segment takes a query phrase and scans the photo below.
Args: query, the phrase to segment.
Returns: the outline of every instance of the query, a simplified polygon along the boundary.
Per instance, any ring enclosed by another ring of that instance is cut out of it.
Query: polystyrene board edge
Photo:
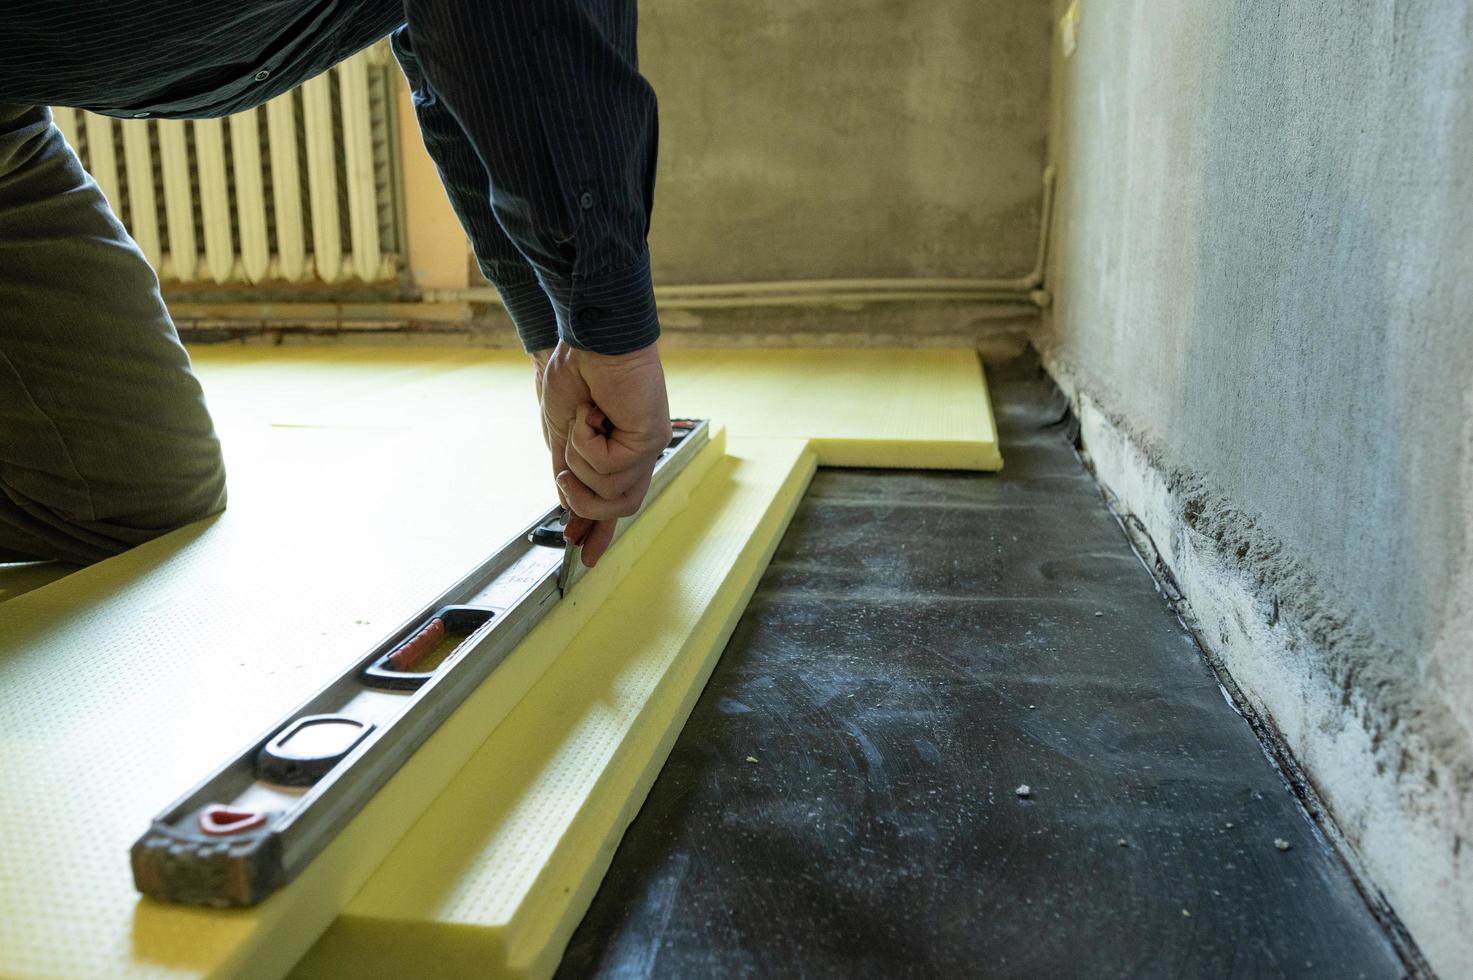
[[[600,780],[573,825],[565,829],[551,864],[571,864],[577,887],[563,893],[559,875],[539,873],[539,886],[527,894],[509,922],[500,925],[453,922],[422,916],[411,898],[398,915],[400,890],[384,887],[418,864],[401,862],[368,905],[352,904],[302,963],[295,977],[432,976],[520,976],[550,973],[598,885],[622,833],[640,805],[783,534],[817,464],[812,452],[795,452],[786,471],[711,598],[643,709],[627,743],[606,770],[617,778]],[[740,443],[793,443],[802,441],[752,439]],[[444,840],[444,826],[433,837]]]
[[[864,439],[817,438],[810,441],[817,455],[819,465],[846,468],[859,468],[997,471],[1003,468],[1003,460],[995,443],[958,440],[933,441]]]
[[[751,539],[758,546],[738,560],[702,623],[694,630],[684,653],[650,704],[651,723],[645,726],[640,744],[629,748],[638,770],[629,779],[603,787],[603,801],[617,804],[614,817],[605,827],[586,830],[603,835],[591,859],[585,862],[580,889],[563,899],[555,889],[543,891],[540,904],[552,903],[557,907],[548,917],[553,927],[546,932],[521,937],[510,950],[512,975],[551,977],[574,930],[587,910],[610,865],[621,838],[643,804],[781,540],[817,467],[816,455],[806,452],[797,462]]]

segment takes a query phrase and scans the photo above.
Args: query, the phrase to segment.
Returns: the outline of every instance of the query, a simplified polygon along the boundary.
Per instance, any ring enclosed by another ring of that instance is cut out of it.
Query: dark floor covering
[[[990,374],[1006,467],[997,475],[821,470],[568,949],[559,977],[902,977],[1397,977],[1405,973],[1395,951],[1326,842],[1298,804],[1136,556],[1068,442],[1061,398],[1035,365],[1021,364]]]

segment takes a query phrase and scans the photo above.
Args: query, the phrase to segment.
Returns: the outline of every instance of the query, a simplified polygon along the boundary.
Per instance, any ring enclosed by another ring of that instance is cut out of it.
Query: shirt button
[[[582,323],[590,326],[595,325],[599,322],[600,314],[599,308],[583,308],[579,313],[579,317]]]
[[[254,77],[256,81],[263,81],[267,79],[270,74],[269,70],[262,69],[256,73]]]
[[[579,200],[580,206],[585,210],[591,209],[595,202],[594,195],[590,192],[586,191],[581,194]]]

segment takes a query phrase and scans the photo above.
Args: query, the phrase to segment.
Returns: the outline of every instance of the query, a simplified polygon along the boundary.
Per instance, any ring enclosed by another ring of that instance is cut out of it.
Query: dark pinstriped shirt
[[[387,34],[409,81],[423,136],[487,278],[497,287],[528,351],[552,346],[559,336],[575,346],[615,355],[651,344],[659,335],[646,242],[653,192],[658,130],[655,94],[636,66],[636,0],[128,0],[124,2],[11,0],[0,19],[0,102],[73,106],[116,117],[216,117],[255,106],[290,89]]]

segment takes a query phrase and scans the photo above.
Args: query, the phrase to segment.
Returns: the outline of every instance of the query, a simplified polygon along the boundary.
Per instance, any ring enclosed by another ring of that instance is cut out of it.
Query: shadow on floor
[[[31,563],[0,564],[0,604],[56,581],[76,570],[76,566],[53,562],[29,562]]]

